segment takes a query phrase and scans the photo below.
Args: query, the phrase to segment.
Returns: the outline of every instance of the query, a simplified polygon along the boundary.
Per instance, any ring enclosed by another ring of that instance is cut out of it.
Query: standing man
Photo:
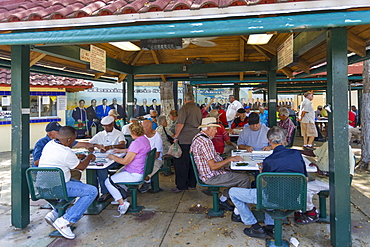
[[[118,119],[124,119],[125,121],[126,117],[126,114],[124,109],[122,105],[117,104],[117,99],[115,98],[113,98],[112,103],[113,104],[109,105],[110,108],[116,110],[118,113],[119,114]]]
[[[137,100],[138,99],[134,98],[134,113],[133,117],[135,118],[139,117],[140,106],[138,105],[137,104]]]
[[[88,122],[88,128],[90,132],[90,135],[93,135],[97,132],[93,133],[92,132],[91,126],[95,125],[96,129],[97,130],[99,123],[100,119],[97,117],[96,112],[96,106],[97,102],[96,99],[92,99],[91,101],[91,105],[86,109]]]
[[[202,117],[201,111],[194,101],[194,97],[192,93],[186,93],[184,96],[184,100],[185,104],[181,108],[179,112],[177,121],[176,130],[174,137],[175,141],[179,142],[182,152],[182,154],[180,158],[174,160],[175,171],[176,179],[176,187],[171,189],[171,192],[179,192],[189,189],[187,188],[194,189],[196,186],[196,182],[189,155],[190,150],[190,146],[193,138],[199,131],[198,127],[201,125]]]
[[[312,92],[309,91],[304,94],[305,99],[301,102],[299,116],[297,120],[300,121],[301,125],[301,133],[303,137],[303,149],[308,150],[314,150],[313,144],[314,138],[318,136],[317,130],[315,124],[315,112],[311,101],[312,101],[314,97]]]
[[[238,109],[243,108],[242,104],[237,100],[235,99],[234,95],[229,95],[229,99],[230,103],[227,109],[226,114],[227,119],[229,127],[230,129],[232,124],[232,123],[234,119]]]
[[[105,131],[101,131],[91,138],[89,142],[95,146],[100,145],[101,152],[105,152],[108,150],[116,148],[124,149],[126,144],[124,134],[120,131],[114,128],[114,119],[111,115],[106,117],[102,118],[101,123]],[[108,176],[108,169],[109,169],[117,165],[117,163],[113,163],[113,164],[104,169],[96,170],[98,181],[100,185],[102,195],[98,199],[98,201],[105,201],[111,196],[108,191],[105,185],[105,180]]]
[[[96,114],[99,119],[101,119],[106,116],[108,116],[108,114],[111,109],[107,104],[107,100],[105,97],[102,101],[102,105],[97,106],[96,109]]]

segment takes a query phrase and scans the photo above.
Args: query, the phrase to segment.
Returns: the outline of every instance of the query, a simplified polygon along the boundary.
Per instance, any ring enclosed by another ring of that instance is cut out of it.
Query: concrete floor
[[[0,177],[1,181],[0,202],[0,221],[2,225],[0,229],[0,246],[56,246],[60,247],[79,246],[190,246],[265,246],[265,240],[250,238],[243,234],[244,224],[232,222],[230,218],[230,212],[226,212],[223,218],[208,218],[206,214],[207,208],[212,206],[212,198],[202,193],[203,188],[199,187],[195,190],[178,193],[171,193],[170,188],[174,187],[174,174],[168,177],[160,176],[160,187],[165,190],[155,194],[147,193],[138,195],[138,203],[146,207],[140,215],[127,214],[117,218],[117,205],[110,205],[98,215],[85,215],[76,225],[75,233],[76,237],[73,241],[62,238],[51,238],[47,235],[54,229],[43,220],[48,210],[38,208],[46,202],[42,201],[31,202],[31,222],[25,229],[15,230],[11,225],[10,212],[10,153],[0,153]],[[370,246],[370,211],[368,206],[370,202],[369,194],[370,182],[370,173],[356,173],[351,192],[352,246]],[[330,224],[316,223],[302,226],[295,224],[292,217],[288,217],[289,224],[283,225],[283,237],[288,240],[293,236],[300,242],[300,246],[330,246]],[[300,140],[296,137],[298,145]]]

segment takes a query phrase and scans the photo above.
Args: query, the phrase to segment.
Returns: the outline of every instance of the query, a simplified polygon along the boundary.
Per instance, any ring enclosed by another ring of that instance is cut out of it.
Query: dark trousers
[[[196,181],[193,168],[192,167],[189,153],[190,151],[190,144],[180,144],[180,146],[182,150],[182,154],[180,158],[176,159],[174,159],[174,164],[176,180],[175,182],[178,189],[181,190],[187,190],[189,187],[194,188],[196,187]]]

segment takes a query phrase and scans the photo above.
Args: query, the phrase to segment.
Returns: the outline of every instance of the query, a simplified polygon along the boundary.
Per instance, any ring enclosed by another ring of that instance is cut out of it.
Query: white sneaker
[[[119,202],[114,200],[113,202],[112,200],[110,204],[114,205],[118,205],[119,203]]]
[[[58,213],[55,211],[54,210],[50,211],[45,217],[45,220],[48,224],[53,225],[53,224],[58,217]]]
[[[58,218],[57,218],[53,224],[53,225],[59,232],[62,236],[68,239],[73,239],[75,238],[75,234],[71,231],[70,224],[69,222],[62,217]]]
[[[119,205],[118,208],[118,212],[119,210],[120,215],[122,215],[126,213],[130,205],[131,204],[127,201],[126,202],[125,200],[123,205]]]

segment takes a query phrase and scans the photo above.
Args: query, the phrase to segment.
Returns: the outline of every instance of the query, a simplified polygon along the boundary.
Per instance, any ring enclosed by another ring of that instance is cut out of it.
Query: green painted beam
[[[77,46],[68,45],[64,45],[66,46],[37,46],[33,48],[33,51],[35,51],[53,56],[81,63],[88,64],[90,64],[88,62],[80,60],[80,51],[81,49],[88,50]],[[106,57],[106,62],[107,70],[113,71],[114,72],[126,74],[132,73],[132,66],[124,63],[118,60],[114,59],[110,57]]]
[[[65,77],[81,79],[95,81],[110,83],[116,83],[117,81],[118,80],[101,77],[99,79],[95,79],[94,76],[92,76],[84,74],[76,73],[60,70],[43,67],[35,65],[34,65],[30,68],[30,72],[37,73],[46,74]],[[0,68],[11,69],[11,62],[7,60],[0,59]]]
[[[293,47],[293,54],[299,56],[310,50],[316,46],[326,40],[326,33],[323,31],[313,31],[311,32],[303,32],[299,33],[295,38],[294,36]]]
[[[270,70],[268,73],[268,87],[267,91],[268,95],[268,123],[270,127],[278,125],[277,124],[276,108],[277,104],[277,96],[276,77],[276,71],[274,70]]]
[[[235,35],[271,32],[275,31],[280,32],[292,32],[312,30],[345,26],[354,26],[370,24],[370,10],[362,11],[338,12],[299,14],[294,14],[274,17],[256,18],[223,19],[219,20],[197,20],[190,22],[173,22],[162,24],[146,24],[140,23],[135,26],[131,25],[115,27],[87,28],[88,29],[68,30],[45,31],[29,32],[28,30],[23,32],[0,34],[0,45],[14,45],[27,44],[31,45],[44,44],[59,44],[100,43],[116,41],[123,41],[158,38],[168,38],[181,37],[185,38],[198,37],[228,36]]]
[[[133,66],[133,74],[138,75],[144,75],[148,74],[152,75],[181,74],[211,73],[224,72],[234,72],[257,71],[255,70],[261,71],[268,70],[269,66],[269,61],[264,61],[262,62],[224,62],[218,63],[196,64],[190,64],[186,65],[186,72],[183,69],[184,64],[156,64],[144,66]]]

